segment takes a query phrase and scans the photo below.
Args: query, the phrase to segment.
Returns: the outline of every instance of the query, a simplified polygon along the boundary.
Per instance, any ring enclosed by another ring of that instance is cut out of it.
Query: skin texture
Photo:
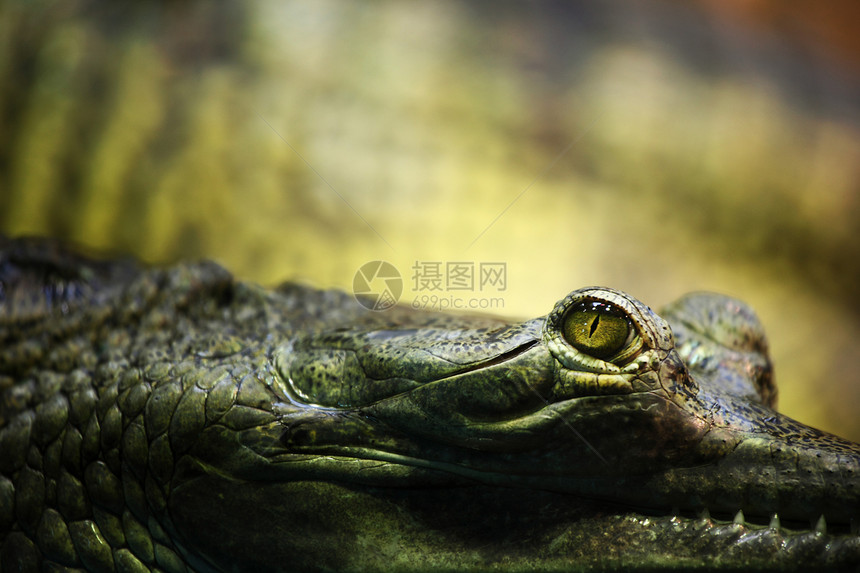
[[[763,332],[753,312],[739,301],[712,294],[687,295],[658,315],[626,293],[604,288],[579,289],[557,303],[547,316],[521,322],[397,309],[375,313],[362,308],[350,295],[287,283],[271,291],[237,281],[214,263],[185,264],[165,269],[139,269],[132,261],[99,262],[47,241],[2,239],[0,251],[0,570],[181,571],[412,570],[629,570],[633,569],[852,570],[860,564],[860,446],[802,425],[773,411],[776,393]]]

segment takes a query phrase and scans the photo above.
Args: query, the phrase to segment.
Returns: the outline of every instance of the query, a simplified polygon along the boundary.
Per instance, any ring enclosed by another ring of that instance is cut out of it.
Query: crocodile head
[[[523,518],[523,502],[571,507],[556,518],[569,537],[580,528],[604,528],[619,515],[666,515],[677,531],[686,527],[689,546],[695,552],[714,551],[714,534],[694,515],[717,515],[771,525],[749,549],[772,560],[771,551],[792,547],[778,532],[779,522],[848,530],[860,514],[860,446],[796,422],[772,409],[776,396],[763,331],[753,312],[740,301],[712,294],[689,295],[666,309],[663,319],[630,295],[604,287],[576,290],[557,304],[547,316],[515,324],[485,318],[392,311],[339,322],[313,332],[299,334],[273,350],[267,384],[277,397],[276,420],[237,432],[215,428],[180,469],[185,485],[175,491],[173,521],[194,530],[216,523],[218,546],[204,543],[193,549],[218,561],[246,550],[223,542],[229,529],[246,522],[200,517],[205,498],[230,497],[237,506],[258,506],[268,500],[267,518],[256,515],[257,557],[274,530],[283,532],[284,544],[322,564],[336,552],[331,545],[354,547],[355,537],[379,544],[379,530],[393,530],[412,546],[431,545],[426,554],[440,555],[458,545],[449,541],[443,550],[421,537],[432,514],[485,523],[495,510],[507,515],[506,535],[535,535],[533,526],[522,523],[546,517],[535,508]],[[639,543],[647,532],[641,521],[615,532]],[[859,540],[851,535],[848,550],[856,560]],[[752,566],[756,562],[749,554],[732,565]],[[434,500],[420,511],[414,507],[421,496]],[[407,490],[412,500],[391,500]],[[333,541],[319,552],[319,539]],[[784,568],[791,560],[772,561]],[[448,521],[440,528],[457,529]]]

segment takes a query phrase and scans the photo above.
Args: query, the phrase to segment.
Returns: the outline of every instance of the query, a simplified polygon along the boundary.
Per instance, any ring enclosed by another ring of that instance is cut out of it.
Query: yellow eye
[[[612,304],[598,301],[584,301],[575,305],[566,313],[563,323],[563,334],[566,341],[582,353],[604,360],[612,357],[623,350],[630,338],[632,328],[631,323],[627,316]]]

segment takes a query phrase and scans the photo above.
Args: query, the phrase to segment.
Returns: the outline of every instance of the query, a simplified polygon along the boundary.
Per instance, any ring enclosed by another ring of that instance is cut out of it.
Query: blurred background
[[[744,299],[757,310],[769,333],[780,391],[779,410],[810,424],[860,441],[860,296],[860,37],[856,33],[860,5],[850,0],[821,3],[766,0],[511,2],[279,2],[272,0],[203,2],[1,1],[0,6],[0,234],[49,235],[159,265],[196,257],[215,259],[241,278],[271,285],[289,278],[351,290],[356,269],[370,260],[389,260],[403,276],[405,304],[429,293],[416,285],[416,263],[505,263],[506,284],[491,312],[512,317],[539,317],[575,287],[598,284],[624,289],[657,309],[688,290],[720,291]],[[438,294],[483,297],[476,284],[474,292]]]

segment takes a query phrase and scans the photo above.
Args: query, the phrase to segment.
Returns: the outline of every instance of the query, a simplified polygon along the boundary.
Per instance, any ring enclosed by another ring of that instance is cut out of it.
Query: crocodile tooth
[[[818,519],[814,527],[815,532],[825,534],[827,530],[826,521],[823,513]]]
[[[781,524],[780,525],[780,520],[777,513],[773,513],[773,514],[770,521],[769,526],[772,529],[779,529]]]
[[[699,514],[699,519],[706,521],[710,521],[710,514],[708,509],[704,507]]]
[[[734,523],[739,525],[743,525],[745,520],[744,516],[743,511],[739,509],[735,516],[733,521]]]
[[[678,506],[673,506],[671,509],[671,515],[674,517],[678,517],[680,514],[680,510]]]

